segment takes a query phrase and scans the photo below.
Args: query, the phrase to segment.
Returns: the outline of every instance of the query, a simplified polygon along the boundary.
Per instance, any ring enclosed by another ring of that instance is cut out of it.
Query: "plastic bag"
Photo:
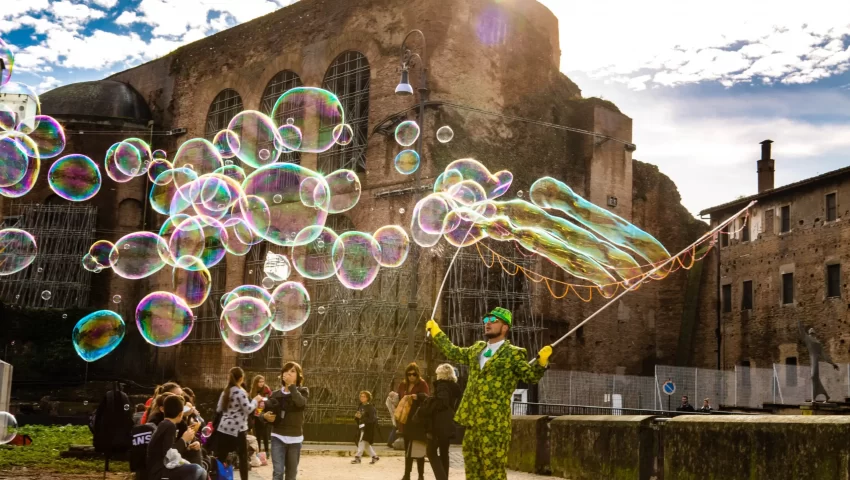
[[[166,462],[165,466],[169,469],[173,469],[181,465],[185,465],[190,463],[183,458],[177,450],[172,448],[167,451],[166,456]]]

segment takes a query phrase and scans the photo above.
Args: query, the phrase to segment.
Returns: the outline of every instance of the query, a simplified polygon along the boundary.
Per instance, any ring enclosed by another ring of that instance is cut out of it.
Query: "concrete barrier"
[[[545,474],[549,473],[550,456],[549,451],[549,416],[513,416],[512,421],[512,436],[510,449],[508,455],[508,468],[522,472]]]
[[[780,480],[828,479],[850,480],[850,417],[838,416],[773,416],[763,415],[747,416],[731,415],[727,416],[684,416],[671,419],[663,425],[664,461],[664,480],[763,479]]]
[[[550,462],[552,475],[573,480],[641,480],[648,479],[652,476],[655,453],[654,436],[652,428],[652,416],[626,416],[590,415],[588,416],[564,416],[553,419],[550,423],[550,440],[551,458]]]

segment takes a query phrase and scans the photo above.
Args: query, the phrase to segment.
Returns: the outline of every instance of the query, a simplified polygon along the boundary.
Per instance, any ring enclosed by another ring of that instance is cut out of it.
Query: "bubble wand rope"
[[[618,295],[610,299],[608,302],[550,345],[553,348],[571,335],[615,302],[628,293],[636,288],[653,274],[666,266],[701,242],[718,232],[746,212],[758,202],[753,200],[747,206],[718,226],[705,234],[690,245],[677,254],[668,258],[668,259],[654,268],[646,274],[639,280]],[[536,357],[528,363],[532,365],[539,359]]]
[[[446,273],[439,289],[436,296],[435,301],[430,319],[434,319],[440,298],[445,285],[454,263],[459,253],[463,247],[463,244],[468,236],[472,229],[471,225],[453,256],[448,266]],[[430,329],[426,334],[426,338],[431,338]]]

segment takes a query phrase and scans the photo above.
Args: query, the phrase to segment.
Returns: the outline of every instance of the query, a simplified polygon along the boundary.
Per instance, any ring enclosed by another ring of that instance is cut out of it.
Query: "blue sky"
[[[755,162],[760,154],[759,141],[773,139],[777,186],[850,165],[850,0],[810,0],[804,3],[755,0],[714,0],[710,2],[599,0],[590,3],[571,0],[542,0],[560,19],[562,70],[581,87],[585,96],[600,96],[616,103],[623,112],[634,119],[635,158],[657,165],[676,182],[687,208],[694,212],[756,191]],[[59,85],[100,78],[165,54],[181,45],[285,6],[293,0],[12,0],[0,8],[0,37],[13,45],[16,53],[15,79],[42,92]]]

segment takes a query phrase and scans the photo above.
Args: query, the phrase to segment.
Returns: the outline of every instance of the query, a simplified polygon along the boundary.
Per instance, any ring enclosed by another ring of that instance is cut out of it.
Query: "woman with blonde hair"
[[[427,455],[435,476],[437,480],[447,480],[449,470],[449,447],[455,431],[453,418],[462,394],[453,366],[449,364],[441,364],[436,369],[436,379],[434,383],[433,396],[429,404],[431,419],[431,430],[427,446]]]

